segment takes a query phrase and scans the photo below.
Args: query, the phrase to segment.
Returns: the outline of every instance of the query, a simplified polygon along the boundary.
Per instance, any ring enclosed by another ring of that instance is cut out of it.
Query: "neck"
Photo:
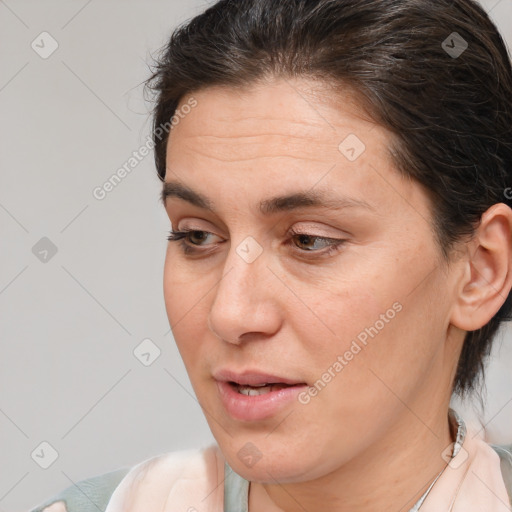
[[[407,511],[417,502],[437,476],[447,466],[441,455],[454,438],[448,423],[448,402],[442,407],[433,408],[437,411],[433,416],[419,418],[413,411],[418,410],[413,407],[405,409],[397,421],[377,443],[372,445],[354,459],[333,472],[313,481],[282,484],[263,484],[251,483],[249,499],[249,510],[256,512],[304,512],[304,510],[317,510],[320,503],[324,512],[366,512],[371,509],[386,512]]]

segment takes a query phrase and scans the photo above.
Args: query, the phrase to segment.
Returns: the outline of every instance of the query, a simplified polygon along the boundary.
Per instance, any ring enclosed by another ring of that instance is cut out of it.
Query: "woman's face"
[[[431,215],[427,196],[419,185],[398,175],[388,155],[389,135],[383,128],[358,116],[357,104],[343,97],[334,105],[314,94],[309,81],[276,81],[244,90],[212,87],[192,95],[198,103],[173,127],[167,147],[166,208],[174,231],[193,230],[184,240],[169,242],[164,273],[165,301],[170,324],[196,394],[213,433],[230,465],[241,475],[254,481],[301,481],[317,478],[385,447],[395,447],[407,436],[435,436],[440,404],[447,405],[456,357],[455,344],[447,342],[456,275],[442,266],[430,223]]]

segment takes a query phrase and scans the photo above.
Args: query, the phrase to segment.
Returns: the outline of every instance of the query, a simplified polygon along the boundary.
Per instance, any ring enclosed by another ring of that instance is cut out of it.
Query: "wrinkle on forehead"
[[[367,146],[379,151],[378,158],[390,159],[387,149],[388,139],[386,131],[374,123],[359,116],[353,95],[347,89],[347,97],[342,106],[338,106],[332,101],[334,93],[327,95],[325,90],[300,90],[305,82],[296,80],[292,85],[287,81],[279,81],[263,86],[259,85],[241,90],[218,86],[204,89],[194,96],[199,104],[172,130],[168,143],[168,156],[176,147],[200,156],[226,162],[239,162],[268,158],[289,158],[321,163],[329,160],[333,163],[340,157],[339,144],[350,133],[355,133]],[[371,140],[367,135],[373,131]]]

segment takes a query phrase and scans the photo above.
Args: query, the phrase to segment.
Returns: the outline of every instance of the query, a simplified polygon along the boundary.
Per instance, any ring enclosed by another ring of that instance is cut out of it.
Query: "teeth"
[[[238,387],[238,392],[241,394],[248,396],[257,396],[268,393],[272,390],[272,385],[262,385],[257,387],[241,386]]]
[[[248,396],[257,396],[281,389],[288,386],[284,384],[279,383],[275,384],[262,384],[257,386],[253,386],[237,385],[237,391],[241,394]]]

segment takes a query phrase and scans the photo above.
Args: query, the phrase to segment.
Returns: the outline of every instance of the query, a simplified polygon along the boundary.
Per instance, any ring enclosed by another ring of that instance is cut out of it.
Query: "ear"
[[[466,331],[473,331],[479,329],[488,323],[497,312],[505,301],[512,287],[512,209],[503,203],[498,203],[489,208],[482,216],[480,224],[473,239],[467,244],[467,255],[464,259],[465,268],[461,279],[459,291],[452,311],[451,322],[454,326]]]

